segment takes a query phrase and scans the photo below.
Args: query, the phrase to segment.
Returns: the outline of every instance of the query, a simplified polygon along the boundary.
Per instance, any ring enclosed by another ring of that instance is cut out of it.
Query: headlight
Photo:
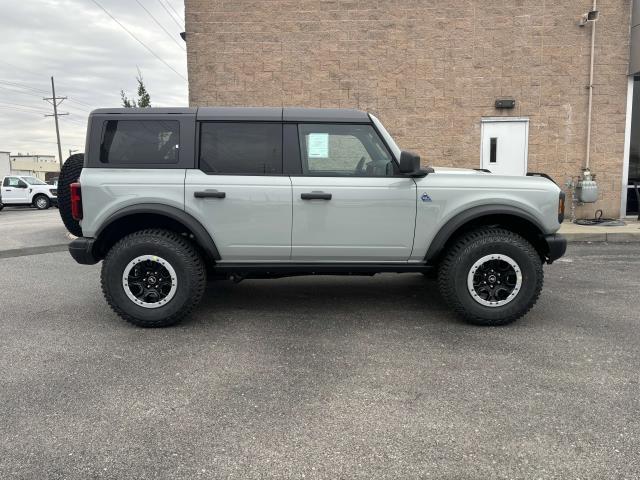
[[[53,196],[57,196],[57,189],[50,189],[50,191]]]

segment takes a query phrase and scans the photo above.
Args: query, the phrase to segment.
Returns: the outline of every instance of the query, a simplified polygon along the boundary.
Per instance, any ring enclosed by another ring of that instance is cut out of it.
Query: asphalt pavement
[[[548,479],[638,478],[640,467],[639,325],[640,249],[637,244],[571,244],[567,256],[545,270],[546,283],[538,305],[521,321],[503,328],[479,328],[462,323],[442,304],[433,282],[415,274],[362,277],[307,277],[210,283],[205,300],[190,320],[172,329],[146,330],[129,326],[109,310],[99,288],[99,266],[77,266],[66,252],[0,258],[0,478],[4,479],[353,478],[497,478]]]
[[[52,207],[46,210],[40,210],[30,207],[5,207],[0,213],[0,258],[36,253],[45,253],[55,251],[66,251],[66,246],[69,242],[66,229],[62,223],[57,208]]]

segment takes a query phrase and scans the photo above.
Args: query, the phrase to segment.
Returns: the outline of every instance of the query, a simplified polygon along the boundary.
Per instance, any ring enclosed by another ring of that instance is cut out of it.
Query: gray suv
[[[173,325],[197,307],[208,279],[274,278],[297,275],[370,275],[383,272],[414,273],[436,276],[441,293],[454,310],[472,324],[504,325],[524,315],[535,304],[543,285],[543,263],[550,263],[564,254],[567,242],[556,233],[564,216],[564,194],[550,178],[542,174],[512,177],[494,175],[487,171],[444,168],[421,168],[419,156],[400,149],[377,118],[363,111],[335,109],[198,107],[192,108],[97,109],[89,117],[85,155],[73,155],[64,166],[59,183],[60,213],[70,232],[79,237],[68,246],[73,259],[84,265],[102,261],[101,285],[108,304],[124,319],[143,328]]]

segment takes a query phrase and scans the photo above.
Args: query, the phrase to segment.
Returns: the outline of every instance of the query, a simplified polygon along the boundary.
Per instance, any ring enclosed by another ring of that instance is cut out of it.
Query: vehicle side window
[[[302,167],[304,175],[319,176],[370,176],[377,177],[394,175],[394,163],[390,154],[371,125],[347,124],[300,124],[298,129],[302,159]]]
[[[278,123],[238,122],[203,122],[201,126],[199,163],[201,171],[211,174],[244,175],[282,175],[282,125]]]
[[[163,120],[109,120],[104,122],[100,150],[100,162],[104,164],[118,165],[139,164],[178,164],[179,148],[179,122]]]
[[[4,187],[25,188],[27,187],[27,184],[18,178],[16,177],[6,177],[4,180],[3,185]]]

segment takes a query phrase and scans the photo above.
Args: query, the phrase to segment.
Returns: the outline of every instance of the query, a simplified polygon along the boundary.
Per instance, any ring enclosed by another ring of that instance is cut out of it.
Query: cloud
[[[146,50],[90,0],[31,0],[19,2],[4,1],[0,25],[4,40],[0,45],[0,151],[57,154],[53,117],[42,116],[52,109],[41,97],[50,96],[50,76],[55,77],[57,95],[68,97],[59,110],[71,114],[60,118],[61,140],[64,157],[70,148],[83,151],[87,115],[92,108],[120,106],[120,89],[135,97],[137,66],[141,71],[154,106],[184,106],[188,104],[187,83]],[[134,0],[97,0],[117,19],[176,70],[186,77],[186,55]],[[159,0],[139,0],[156,19],[181,42],[180,30],[162,7]],[[179,13],[184,12],[179,0],[161,0],[170,3]],[[9,82],[29,88],[18,88]]]

